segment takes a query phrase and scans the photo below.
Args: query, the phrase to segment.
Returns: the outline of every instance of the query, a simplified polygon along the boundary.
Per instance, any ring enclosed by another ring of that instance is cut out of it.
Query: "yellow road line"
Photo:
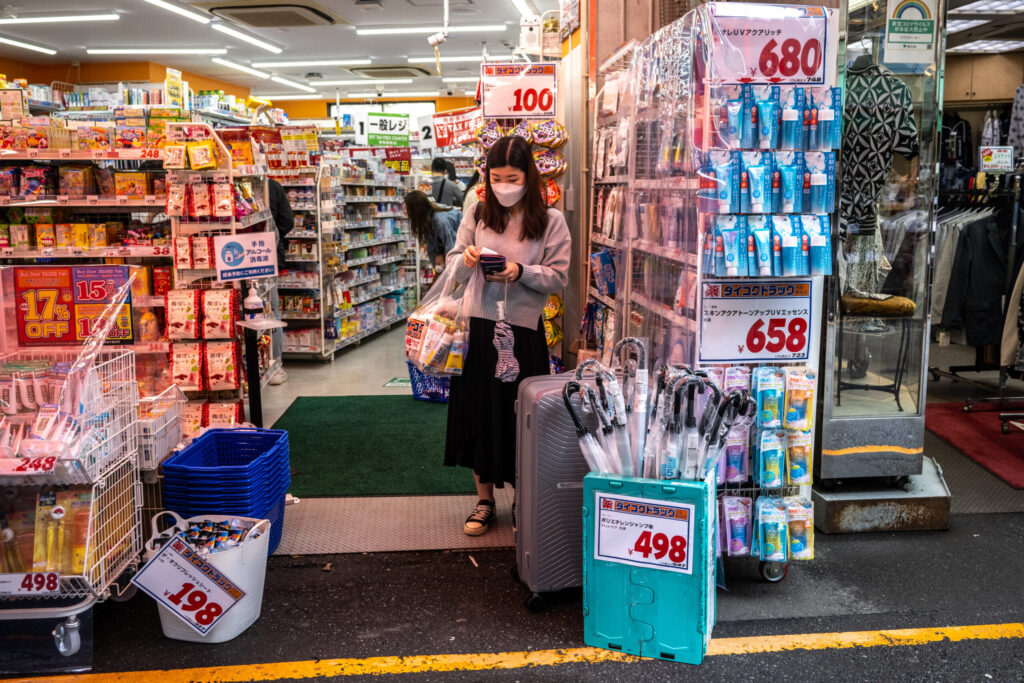
[[[506,669],[586,663],[643,661],[638,658],[606,650],[586,647],[579,648],[522,652],[433,655],[287,662],[158,671],[142,671],[55,677],[45,679],[51,683],[134,683],[138,681],[149,683],[190,683],[194,681],[225,683],[240,681],[268,681],[286,679],[313,679],[326,677],[377,674],[395,674]],[[1024,623],[1002,624],[927,628],[712,639],[706,654],[713,656],[776,652],[917,645],[948,641],[1024,639]],[[9,679],[9,683],[38,683],[40,679]]]

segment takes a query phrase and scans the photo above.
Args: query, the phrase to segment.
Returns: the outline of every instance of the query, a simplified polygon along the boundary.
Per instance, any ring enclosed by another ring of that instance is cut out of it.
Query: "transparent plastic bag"
[[[468,350],[469,318],[465,311],[465,295],[470,286],[456,281],[454,276],[455,268],[445,270],[424,297],[419,306],[409,318],[406,328],[406,356],[422,373],[434,376],[457,376],[462,374],[465,356]]]

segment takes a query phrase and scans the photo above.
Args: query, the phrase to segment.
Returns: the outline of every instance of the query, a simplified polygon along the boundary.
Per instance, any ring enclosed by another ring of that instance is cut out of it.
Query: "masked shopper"
[[[487,154],[486,198],[464,217],[458,231],[456,245],[447,258],[448,268],[455,268],[455,280],[468,286],[464,305],[470,318],[469,347],[462,376],[451,379],[445,458],[445,465],[470,467],[474,472],[479,501],[464,526],[465,533],[476,536],[488,531],[495,517],[494,488],[515,483],[516,449],[515,402],[520,382],[525,378],[549,373],[548,353],[542,323],[542,309],[549,294],[562,291],[567,283],[572,241],[562,212],[547,207],[541,191],[540,177],[528,143],[520,137],[506,137],[497,141]],[[507,266],[498,274],[475,277],[484,248],[507,258]],[[501,334],[505,326],[499,325],[500,344],[495,336],[499,302],[503,302],[512,340]],[[513,347],[500,353],[496,346]]]

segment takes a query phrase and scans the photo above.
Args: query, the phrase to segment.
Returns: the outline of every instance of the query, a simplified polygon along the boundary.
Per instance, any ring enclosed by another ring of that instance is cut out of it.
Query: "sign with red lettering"
[[[129,274],[127,266],[75,266],[71,267],[18,267],[14,272],[19,344],[26,346],[73,345],[88,339],[99,326],[108,307],[128,281]],[[107,338],[107,343],[128,344],[134,341],[130,297],[116,314],[116,318]]]
[[[411,167],[411,148],[407,147],[389,147],[385,149],[385,165],[401,175],[409,175]]]
[[[554,63],[511,63],[481,63],[482,111],[484,118],[553,118],[556,113],[556,68]]]
[[[445,147],[473,142],[476,129],[483,125],[483,116],[480,108],[468,108],[433,115],[434,135],[437,147]]]

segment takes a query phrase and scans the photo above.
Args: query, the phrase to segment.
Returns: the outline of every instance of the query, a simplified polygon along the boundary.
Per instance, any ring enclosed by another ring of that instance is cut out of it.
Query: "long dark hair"
[[[405,197],[405,206],[411,229],[421,243],[425,243],[429,237],[432,225],[434,212],[449,210],[450,208],[436,203],[425,193],[419,190],[412,190]]]
[[[541,192],[540,177],[529,143],[520,136],[506,136],[498,140],[488,152],[486,162],[487,172],[483,173],[486,190],[485,197],[475,208],[475,218],[497,233],[503,233],[506,228],[511,214],[510,209],[502,206],[492,190],[489,170],[509,166],[524,172],[526,189],[523,199],[523,220],[522,239],[536,240],[542,237],[547,227],[547,205]]]

